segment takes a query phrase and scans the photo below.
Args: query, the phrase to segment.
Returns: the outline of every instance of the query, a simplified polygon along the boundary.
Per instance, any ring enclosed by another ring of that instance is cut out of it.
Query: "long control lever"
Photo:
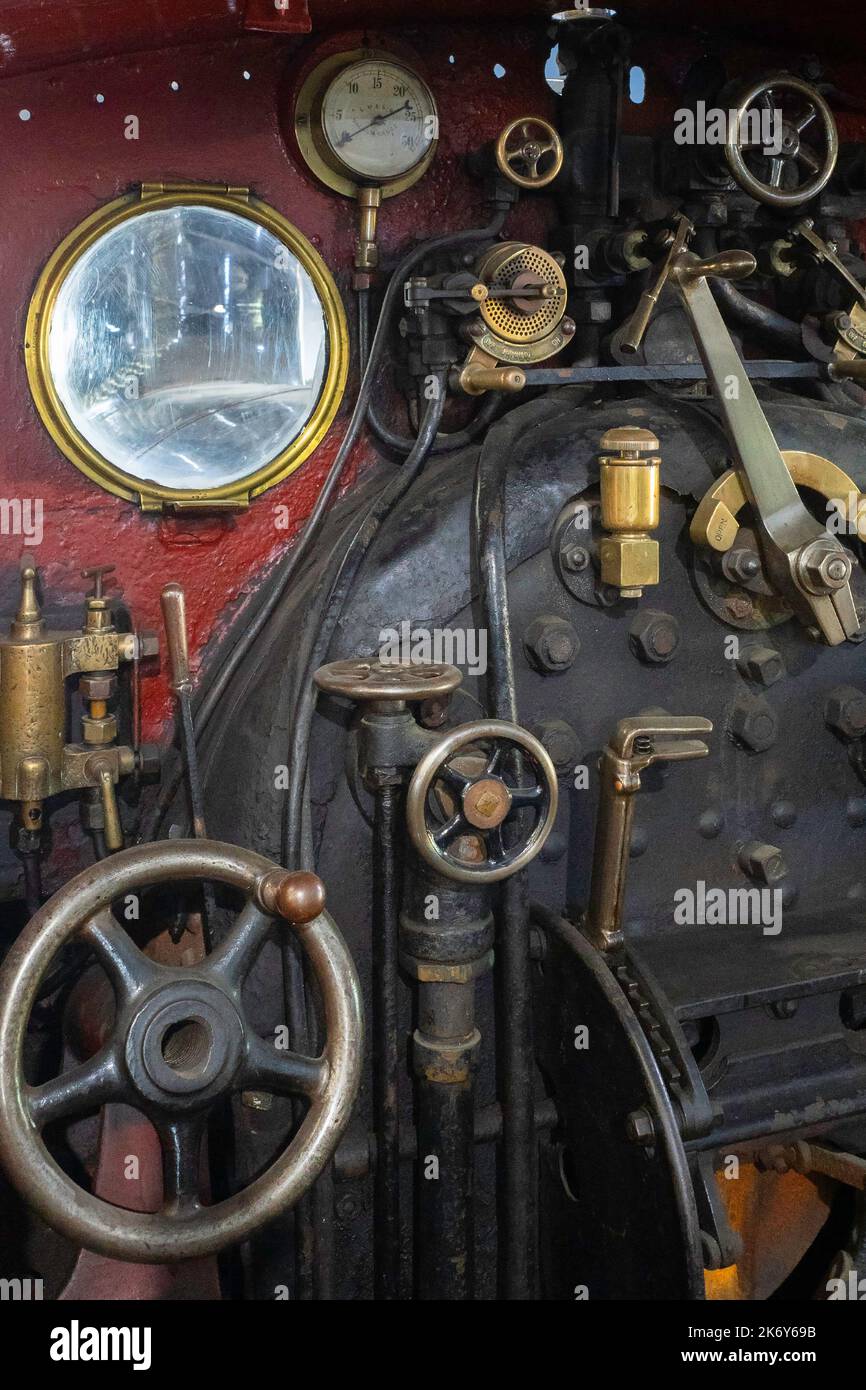
[[[706,757],[710,751],[704,740],[693,736],[712,732],[712,722],[702,717],[657,716],[649,720],[638,717],[621,720],[600,760],[601,788],[597,819],[589,905],[582,924],[584,932],[598,949],[607,952],[622,945],[626,881],[634,808],[635,795],[641,788],[640,774],[653,763],[691,760]]]
[[[198,841],[207,839],[203,793],[197,750],[192,707],[192,684],[189,661],[188,637],[184,589],[178,582],[170,582],[162,589],[161,600],[171,671],[171,687],[176,699],[179,718],[182,755],[185,763],[191,816],[194,836]],[[213,933],[216,916],[216,902],[212,882],[204,880],[202,886],[203,903],[202,936],[206,952],[210,953],[213,946]]]
[[[737,280],[751,274],[757,264],[750,252],[730,250],[703,261],[685,248],[693,225],[682,216],[659,281],[652,292],[654,304],[668,279],[679,291],[708,377],[711,382],[737,467],[742,471],[755,510],[767,572],[771,583],[808,627],[817,627],[829,645],[837,645],[858,633],[860,627],[850,582],[854,562],[848,552],[805,508],[710,290],[708,276]],[[626,332],[622,348],[636,352],[653,310],[641,302]]]

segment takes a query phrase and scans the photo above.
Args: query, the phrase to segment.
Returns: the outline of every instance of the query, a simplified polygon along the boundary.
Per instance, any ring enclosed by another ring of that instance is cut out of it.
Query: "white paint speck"
[[[20,120],[25,122],[31,120],[31,113],[29,109],[24,108],[19,111],[19,116]]]
[[[180,84],[176,80],[172,80],[170,84],[170,89],[177,92],[180,88]]]
[[[101,93],[97,93],[95,96],[95,101],[99,104],[103,104],[105,100],[105,96]]]

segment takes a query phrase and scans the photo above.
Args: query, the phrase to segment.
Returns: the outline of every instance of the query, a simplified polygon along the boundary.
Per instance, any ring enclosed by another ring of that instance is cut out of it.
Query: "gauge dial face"
[[[422,79],[401,64],[377,59],[365,59],[346,68],[332,81],[324,96],[321,119],[324,136],[333,155],[357,178],[383,183],[402,177],[424,160],[437,138],[437,113],[434,99]]]

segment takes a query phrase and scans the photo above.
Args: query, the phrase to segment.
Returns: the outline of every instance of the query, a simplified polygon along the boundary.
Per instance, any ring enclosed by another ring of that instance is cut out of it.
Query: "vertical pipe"
[[[399,787],[383,786],[375,794],[373,869],[373,938],[374,1002],[373,1033],[374,1117],[377,1152],[374,1186],[374,1286],[376,1299],[389,1300],[400,1298],[399,1102],[398,1085],[399,1070],[398,1020],[397,1016],[399,901],[397,850],[399,839],[401,800]]]
[[[455,983],[419,983],[419,1025],[414,1042],[417,1083],[417,1137],[418,1151],[416,1281],[418,1298],[423,1301],[466,1301],[472,1299],[474,1287],[474,1222],[473,1201],[474,1137],[473,1054],[480,1038],[474,1026],[474,981]]]

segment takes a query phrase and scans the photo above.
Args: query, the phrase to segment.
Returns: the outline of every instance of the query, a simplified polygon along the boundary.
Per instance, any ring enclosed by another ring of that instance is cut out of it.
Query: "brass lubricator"
[[[610,533],[600,543],[601,581],[619,589],[623,598],[641,598],[644,587],[659,583],[659,544],[647,534],[658,527],[660,516],[660,470],[659,441],[649,429],[621,426],[607,431],[601,438],[600,479],[602,526]]]
[[[72,632],[47,631],[36,595],[37,568],[32,558],[24,555],[21,565],[21,592],[18,610],[7,637],[0,637],[0,799],[19,803],[22,827],[27,835],[39,835],[45,800],[63,791],[91,789],[100,799],[108,849],[122,847],[122,832],[115,791],[119,779],[141,769],[146,753],[116,744],[117,720],[108,707],[117,690],[118,665],[158,653],[158,639],[151,633],[118,633],[115,628],[109,602],[103,591],[105,578],[114,567],[100,567],[83,573],[95,582],[92,594],[86,597],[84,627]],[[67,742],[66,680],[76,674],[86,711],[81,718],[81,743]]]
[[[479,302],[478,314],[469,321],[464,330],[472,345],[464,365],[455,372],[455,387],[473,396],[490,390],[521,391],[526,383],[522,368],[547,359],[563,349],[575,333],[574,321],[566,317],[567,287],[560,259],[542,248],[519,242],[499,243],[484,253],[475,267],[476,281],[488,291]]]

